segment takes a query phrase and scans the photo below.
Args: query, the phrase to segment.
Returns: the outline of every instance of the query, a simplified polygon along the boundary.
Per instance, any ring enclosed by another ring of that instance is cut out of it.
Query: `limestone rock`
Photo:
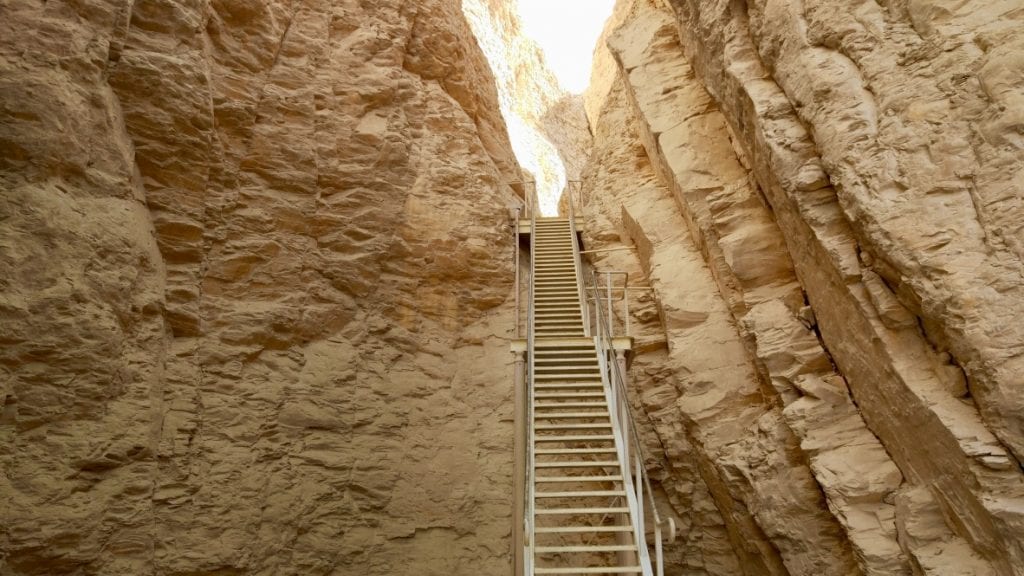
[[[505,336],[511,328],[512,246],[507,210],[520,202],[506,183],[522,179],[500,113],[493,77],[457,2],[264,2],[150,2],[6,3],[0,21],[0,321],[3,329],[0,435],[0,572],[7,574],[399,574],[415,564],[421,574],[474,574],[507,572],[511,480],[510,363]]]
[[[1020,574],[1024,550],[1016,403],[1020,390],[1012,352],[1020,341],[1011,328],[985,333],[1015,315],[1019,275],[1008,267],[1015,245],[1005,224],[1016,206],[998,191],[1017,175],[1009,166],[1020,158],[1007,133],[1015,115],[1003,105],[1017,101],[1023,83],[1006,68],[1019,56],[1019,15],[1006,5],[948,3],[882,7],[871,3],[697,0],[622,0],[616,9],[619,26],[608,38],[647,158],[682,218],[676,226],[659,225],[673,209],[653,193],[640,200],[610,192],[608,214],[619,209],[655,291],[671,357],[713,343],[716,355],[684,361],[677,375],[681,410],[690,429],[728,430],[743,451],[730,454],[698,439],[693,444],[707,471],[726,461],[728,474],[704,475],[727,524],[743,517],[737,499],[750,508],[751,520],[788,560],[776,570],[801,570],[789,534],[771,529],[772,518],[756,512],[757,485],[772,477],[748,460],[792,432],[824,496],[821,503],[838,522],[864,573],[889,574],[935,570],[937,549],[908,543],[932,521],[950,544],[950,570]],[[743,395],[734,378],[707,378],[689,393],[685,391],[699,366],[716,367],[750,365],[748,378],[771,407],[783,408],[781,420],[771,410],[738,421],[715,410]],[[695,283],[696,268],[684,268],[679,257],[666,257],[659,269],[657,253],[678,251],[678,229],[686,229],[714,284]],[[930,491],[941,514],[934,516],[923,507],[893,505],[896,491]],[[685,331],[712,322],[714,307],[724,305],[734,326],[687,340]],[[724,495],[749,484],[748,500]],[[739,338],[726,349],[724,334]]]

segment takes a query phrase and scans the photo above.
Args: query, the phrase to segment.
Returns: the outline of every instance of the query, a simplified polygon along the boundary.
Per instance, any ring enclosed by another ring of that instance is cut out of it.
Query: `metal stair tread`
[[[537,546],[535,550],[539,553],[554,553],[567,552],[574,553],[631,551],[636,550],[635,545],[600,545],[596,546]]]
[[[616,467],[620,465],[617,461],[576,460],[574,461],[534,462],[534,468],[577,468],[600,467]]]
[[[554,455],[577,454],[593,454],[616,453],[616,449],[612,447],[607,448],[568,448],[546,449],[535,449],[535,454],[540,455]]]
[[[626,493],[624,490],[594,490],[592,491],[576,491],[554,492],[535,491],[535,496],[543,498],[583,498],[606,497],[625,497]]]
[[[547,534],[564,533],[601,532],[630,532],[634,529],[629,525],[618,525],[606,526],[603,525],[599,526],[562,526],[536,527],[534,532]]]
[[[552,515],[587,514],[600,514],[629,513],[629,507],[596,507],[594,508],[564,508],[536,509],[535,514]]]
[[[611,428],[611,424],[583,423],[585,424],[535,424],[534,427],[537,430],[572,430],[577,429],[581,430],[586,429],[598,429]]]
[[[592,442],[599,442],[614,441],[614,436],[610,434],[606,435],[588,435],[584,436],[580,435],[538,435],[534,437],[534,442]]]
[[[565,476],[535,477],[535,483],[562,483],[585,482],[617,482],[622,481],[622,475],[596,475],[594,476]]]
[[[622,567],[571,567],[567,568],[563,567],[556,568],[538,567],[534,567],[534,573],[539,575],[543,574],[562,575],[587,574],[638,574],[642,572],[640,566],[624,566]]]

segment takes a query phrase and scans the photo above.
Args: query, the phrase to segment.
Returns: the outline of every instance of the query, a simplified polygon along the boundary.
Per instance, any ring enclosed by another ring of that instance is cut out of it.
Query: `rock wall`
[[[508,571],[511,477],[510,360],[505,339],[511,329],[512,247],[508,210],[519,203],[507,183],[521,178],[498,107],[494,79],[455,0],[413,2],[162,0],[146,2],[6,2],[0,10],[0,385],[0,574],[476,574]]]
[[[619,79],[607,98],[587,97],[603,105],[597,122],[618,124],[620,129],[599,130],[594,150],[642,145],[643,155],[631,169],[655,175],[636,178],[621,167],[613,176],[596,155],[585,173],[593,216],[592,245],[624,243],[636,254],[595,261],[597,267],[641,267],[653,289],[666,341],[665,376],[636,378],[640,406],[648,413],[668,467],[696,467],[719,512],[742,574],[1022,574],[1024,480],[1019,462],[1020,372],[1015,363],[1022,340],[1009,319],[1019,316],[1020,257],[1015,250],[1021,215],[1013,188],[1024,161],[1014,126],[1024,84],[1018,72],[1022,40],[1019,3],[657,0],[622,0],[616,8],[618,27],[606,37]],[[699,511],[672,503],[680,517]]]

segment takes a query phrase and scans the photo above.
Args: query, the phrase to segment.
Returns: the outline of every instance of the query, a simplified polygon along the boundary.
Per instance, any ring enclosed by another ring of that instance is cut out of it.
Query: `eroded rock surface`
[[[747,573],[802,573],[814,564],[816,542],[772,527],[788,511],[776,490],[757,491],[770,475],[710,473],[727,462],[733,470],[764,470],[766,441],[782,442],[793,464],[806,461],[822,498],[796,497],[806,506],[823,510],[842,527],[832,551],[848,545],[864,574],[1019,574],[1024,543],[1017,401],[1022,391],[1013,351],[1023,340],[1004,324],[1017,312],[1021,279],[1008,219],[1021,219],[1008,185],[1024,164],[1012,133],[1016,113],[1005,105],[1020,96],[1024,81],[1007,71],[1020,56],[1021,13],[1009,4],[904,4],[768,1],[622,0],[615,9],[619,25],[607,38],[625,98],[662,194],[595,189],[594,211],[620,217],[654,291],[664,327],[682,418],[696,442],[685,456],[703,464],[706,481],[727,526],[747,517],[754,530],[729,532],[737,552],[759,531],[768,546],[736,558]],[[734,419],[713,411],[742,397],[738,376],[700,377],[714,359],[746,369],[763,409],[756,428],[728,430]],[[729,457],[700,437],[725,433],[741,448]],[[687,335],[711,323],[716,309],[729,313],[717,337]],[[615,105],[613,89],[601,112],[601,122]],[[595,243],[612,239],[599,229],[590,230]],[[654,426],[663,446],[671,445],[671,435]],[[699,268],[681,254],[697,249]],[[630,141],[628,130],[603,136]],[[664,400],[642,407],[659,413]],[[597,137],[595,151],[613,146]]]
[[[521,179],[498,106],[493,78],[456,1],[166,2],[7,3],[0,10],[0,233],[3,414],[0,418],[0,572],[7,574],[472,574],[507,571],[511,481],[510,360],[504,338],[511,327],[511,237],[508,209],[519,202],[506,183]]]

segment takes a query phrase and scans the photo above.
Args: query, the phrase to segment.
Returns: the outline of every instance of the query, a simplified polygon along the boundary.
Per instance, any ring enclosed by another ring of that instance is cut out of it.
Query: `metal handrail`
[[[646,545],[646,536],[643,525],[644,502],[642,497],[645,487],[648,501],[654,522],[655,550],[657,571],[657,576],[664,576],[661,527],[663,522],[658,513],[649,479],[643,464],[643,449],[637,430],[635,420],[629,407],[624,378],[617,361],[608,359],[609,353],[615,350],[611,341],[611,332],[600,306],[595,306],[598,335],[594,338],[599,351],[599,360],[602,365],[602,379],[613,394],[616,406],[620,410],[610,410],[611,417],[619,421],[625,415],[626,422],[621,422],[614,430],[618,434],[625,423],[629,429],[629,438],[623,438],[623,459],[623,481],[627,494],[627,500],[634,499],[635,507],[631,504],[631,511],[636,508],[633,522],[636,533],[637,547],[642,559],[647,561],[647,565],[640,563],[645,576],[651,574],[649,551]],[[627,440],[632,440],[631,444],[635,454],[636,480],[635,487],[629,481],[631,477]],[[596,302],[599,295],[596,274],[592,273],[591,278]],[[607,364],[611,364],[611,370],[607,369]]]
[[[528,430],[528,440],[526,444],[527,456],[527,511],[524,528],[527,536],[525,544],[524,557],[524,576],[533,576],[534,570],[533,562],[534,560],[533,549],[535,545],[535,484],[534,480],[535,458],[534,444],[535,445],[534,428],[531,424],[534,420],[535,339],[535,303],[536,251],[536,235],[537,210],[531,210],[530,249],[531,270],[529,276],[528,325],[528,364],[528,381],[527,417],[524,423]],[[535,188],[533,196],[536,200]]]
[[[588,298],[587,305],[589,310],[589,303],[591,300],[595,303],[595,307],[600,305],[600,301],[607,301],[608,315],[612,329],[611,336],[614,337],[614,317],[612,309],[612,302],[623,301],[623,315],[624,333],[626,337],[631,336],[631,331],[630,314],[628,292],[629,273],[625,271],[614,271],[609,270],[598,272],[606,278],[605,296],[596,298]],[[612,287],[611,276],[616,276],[620,275],[624,277],[623,286],[619,288]],[[621,292],[622,296],[615,298],[612,296],[612,292]]]
[[[514,284],[515,296],[515,312],[514,338],[518,340],[521,334],[520,326],[521,318],[520,289],[521,291],[520,274],[519,240],[520,232],[520,224],[521,208],[517,206],[515,209],[513,247],[514,272],[515,276]]]
[[[589,313],[583,281],[583,268],[581,259],[579,241],[575,221],[575,204],[570,187],[569,202],[568,200],[569,212],[569,221],[571,234],[575,273],[576,273],[578,294],[581,308],[581,317],[583,321],[584,331],[585,336],[590,337],[591,335]]]

